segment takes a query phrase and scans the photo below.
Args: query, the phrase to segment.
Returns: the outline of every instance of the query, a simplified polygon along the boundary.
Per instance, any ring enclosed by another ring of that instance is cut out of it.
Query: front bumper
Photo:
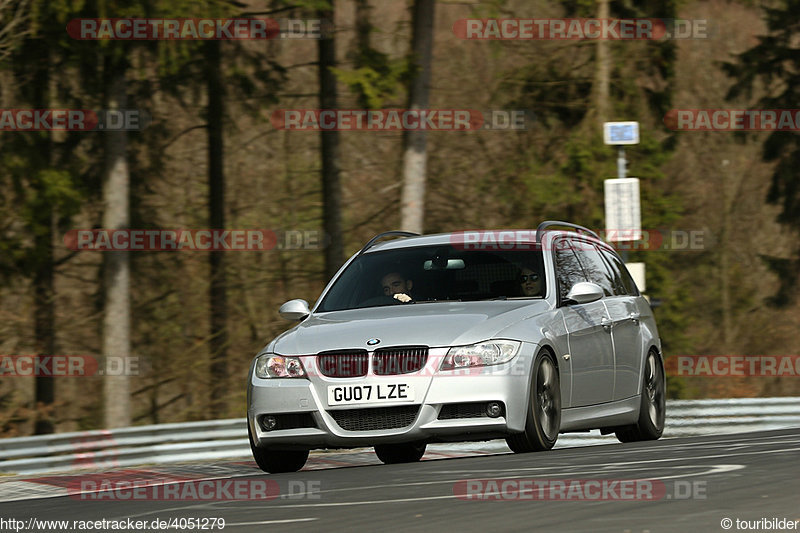
[[[312,371],[309,379],[262,379],[250,374],[247,419],[256,446],[284,449],[344,448],[416,441],[460,441],[498,438],[524,430],[530,385],[530,370],[536,346],[523,343],[517,356],[506,364],[473,368],[468,371],[437,371],[438,367],[448,348],[430,349],[427,365],[417,373],[388,376],[377,376],[371,373],[362,378],[328,378]],[[331,385],[385,385],[400,382],[409,383],[414,387],[415,397],[413,402],[384,402],[379,404],[329,405],[327,391]],[[291,415],[292,421],[302,417],[307,423],[301,427],[267,430],[259,423],[266,415]],[[495,418],[476,412],[476,407],[498,401],[503,407],[501,415]],[[358,424],[359,419],[374,418],[379,429],[349,430],[344,427],[367,427],[371,424]],[[302,359],[305,369],[314,368],[314,355]],[[384,420],[391,420],[390,427],[379,427]],[[395,413],[402,413],[404,418],[399,423]]]

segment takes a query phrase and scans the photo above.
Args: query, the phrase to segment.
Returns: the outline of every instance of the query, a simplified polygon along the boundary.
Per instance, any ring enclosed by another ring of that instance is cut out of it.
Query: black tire
[[[275,450],[257,447],[254,443],[251,431],[248,424],[248,434],[252,453],[255,461],[262,470],[268,473],[283,473],[299,471],[305,464],[309,455],[309,450]]]
[[[555,444],[559,434],[561,415],[561,397],[560,382],[555,361],[549,353],[542,353],[536,361],[532,372],[530,396],[526,421],[524,432],[510,435],[505,439],[512,452],[524,453],[550,450]]]
[[[414,442],[410,443],[376,445],[374,449],[377,456],[384,464],[410,463],[419,461],[423,456],[425,452],[427,444],[423,442]]]
[[[658,354],[652,349],[645,360],[645,371],[642,389],[640,396],[640,409],[639,418],[636,424],[617,429],[615,433],[620,443],[652,440],[658,440],[664,431],[666,406],[665,399],[665,378],[662,364]]]

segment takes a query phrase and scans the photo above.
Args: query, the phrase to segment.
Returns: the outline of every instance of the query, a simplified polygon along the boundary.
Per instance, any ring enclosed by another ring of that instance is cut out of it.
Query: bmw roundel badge
[[[380,339],[376,338],[372,338],[368,340],[367,339],[366,344],[369,346],[374,346],[380,343],[381,342]]]

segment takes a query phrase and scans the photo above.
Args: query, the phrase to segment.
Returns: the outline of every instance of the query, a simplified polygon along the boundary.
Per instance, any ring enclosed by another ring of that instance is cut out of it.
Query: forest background
[[[128,132],[0,131],[0,354],[116,355],[137,360],[135,375],[50,378],[0,377],[0,436],[244,416],[247,368],[256,352],[291,324],[277,316],[279,304],[296,297],[314,302],[336,268],[375,234],[398,228],[434,233],[476,228],[533,228],[546,218],[604,229],[603,180],[616,176],[616,150],[602,143],[603,120],[636,120],[641,128],[641,144],[627,148],[629,175],[641,178],[642,227],[667,234],[701,232],[701,245],[689,250],[658,249],[632,252],[629,259],[646,263],[648,296],[652,299],[666,357],[701,354],[777,355],[800,354],[800,308],[796,298],[800,244],[800,143],[797,132],[743,134],[670,130],[663,119],[671,109],[790,108],[800,100],[800,3],[709,0],[658,1],[516,0],[486,2],[342,0],[293,2],[0,0],[0,109],[139,109],[152,118],[144,129]],[[73,18],[138,17],[259,17],[333,21],[329,38],[231,41],[84,41],[71,38],[64,28]],[[395,132],[342,131],[337,134],[277,129],[270,118],[279,109],[402,109],[426,100],[429,109],[528,110],[526,130],[439,131],[416,136]],[[538,40],[464,40],[453,33],[454,22],[466,18],[550,18],[599,16],[703,20],[711,28],[707,38],[620,41]],[[70,250],[63,239],[71,229],[100,228],[271,229],[279,236],[300,232],[321,236],[325,245],[257,252],[132,252],[120,254]],[[669,396],[687,398],[798,395],[796,378],[671,378]],[[414,174],[408,155],[423,146],[425,172]],[[416,214],[407,194],[415,187],[425,194]]]

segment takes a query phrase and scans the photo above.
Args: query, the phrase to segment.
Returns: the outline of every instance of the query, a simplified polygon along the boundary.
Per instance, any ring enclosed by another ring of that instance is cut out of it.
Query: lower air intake
[[[412,406],[389,407],[359,409],[331,410],[327,412],[344,431],[369,431],[405,428],[413,424],[419,411],[420,405],[410,405]]]

